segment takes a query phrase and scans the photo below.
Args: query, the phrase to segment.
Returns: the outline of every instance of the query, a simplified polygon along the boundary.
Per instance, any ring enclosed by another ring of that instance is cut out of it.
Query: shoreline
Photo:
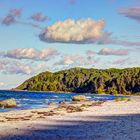
[[[34,109],[15,111],[6,112],[0,113],[0,127],[1,125],[0,134],[0,140],[10,140],[14,139],[23,140],[25,139],[46,140],[47,138],[53,140],[79,140],[77,139],[85,140],[83,139],[92,140],[94,139],[99,140],[114,140],[134,139],[138,140],[140,136],[140,97],[131,97],[131,101],[126,102],[124,101],[108,101],[97,104],[97,102],[86,101],[82,102],[78,102],[74,104],[62,104],[61,107],[57,107],[51,104],[49,108]],[[81,106],[83,110],[80,110]],[[3,122],[2,119],[6,119]]]
[[[49,93],[66,93],[67,94],[67,93],[74,93],[74,92],[65,92],[65,91],[29,91],[29,90],[13,90],[13,89],[8,89],[8,90],[5,89],[5,90],[0,90],[0,91],[15,91],[15,92],[33,92],[33,93],[36,93],[36,92],[43,92],[44,94],[45,92],[47,93],[47,92],[49,92]],[[75,93],[75,94],[80,94],[80,93]],[[82,94],[82,93],[81,94]]]
[[[67,92],[63,91],[35,91],[23,90],[19,90],[7,89],[3,89],[5,90],[0,90],[1,91],[9,91],[22,92],[27,92],[31,93],[29,92],[35,93],[39,92],[48,93],[46,92],[50,93],[54,93],[59,94],[60,93],[73,94],[78,94],[76,95],[81,94],[90,94],[101,95],[105,95],[118,96],[125,96],[132,97],[130,96],[134,97],[137,96],[135,97],[140,97],[139,93],[138,95],[136,94],[137,95],[133,94],[135,95],[131,94],[132,95],[126,94],[118,94],[114,95],[116,94],[112,95],[114,94],[99,93],[94,93],[88,92],[90,93],[86,92],[88,93],[79,93],[73,92],[69,92],[65,91]]]
[[[60,102],[60,103],[58,102],[50,102],[50,106],[48,103],[47,106],[47,107],[32,108],[20,109],[19,110],[17,109],[13,110],[5,111],[0,112],[0,116],[2,113],[11,113],[20,112],[24,111],[22,112],[26,111],[29,112],[27,111],[42,110],[43,109],[48,110],[53,108],[51,107],[56,108],[58,108],[60,105],[61,107],[61,102],[63,106],[63,103],[67,105],[71,105],[82,104],[83,102],[83,104],[87,103],[88,105],[88,103],[101,102],[107,102],[114,101],[115,103],[115,99],[111,99],[113,100],[102,100],[104,101],[97,100],[93,100],[79,101],[68,101]],[[140,96],[128,95],[130,96],[116,95],[112,95],[114,96],[118,96],[118,98],[122,97],[126,97],[127,98],[128,97],[131,101],[131,99],[136,100],[137,100],[137,97],[139,102],[140,100]],[[101,94],[104,95],[108,95],[106,94]],[[120,102],[122,101],[117,101]],[[123,101],[126,102],[128,101]]]

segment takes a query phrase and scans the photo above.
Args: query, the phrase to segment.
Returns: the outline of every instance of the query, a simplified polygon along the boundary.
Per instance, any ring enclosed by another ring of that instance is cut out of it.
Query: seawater
[[[67,101],[71,102],[72,96],[79,95],[84,95],[90,100],[102,101],[103,100],[112,100],[119,96],[107,95],[101,95],[85,93],[80,94],[74,93],[64,93],[46,92],[37,92],[19,91],[14,91],[0,90],[0,100],[2,100],[14,98],[17,102],[17,108],[8,109],[2,108],[0,108],[0,112],[4,112],[14,110],[30,109],[37,108],[43,108],[48,106],[48,103],[53,102],[59,103],[60,102]]]

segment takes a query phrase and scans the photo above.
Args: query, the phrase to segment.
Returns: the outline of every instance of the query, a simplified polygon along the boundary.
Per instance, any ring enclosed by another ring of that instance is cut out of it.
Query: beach
[[[115,102],[117,101],[93,102],[84,102],[69,104],[62,104],[59,108],[52,104],[49,108],[33,109],[16,111],[12,111],[3,113],[0,113],[0,140],[80,140],[135,140],[139,140],[140,136],[140,97],[131,96],[131,101],[121,101]]]

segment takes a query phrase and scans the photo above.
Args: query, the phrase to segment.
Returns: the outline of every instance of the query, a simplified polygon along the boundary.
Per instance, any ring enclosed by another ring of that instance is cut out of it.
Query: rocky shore
[[[108,101],[104,102],[86,101],[67,103],[60,103],[59,107],[54,104],[50,104],[49,108],[35,109],[29,110],[13,111],[2,113],[0,113],[0,140],[44,140],[48,139],[55,140],[96,140],[139,140],[140,136],[140,97],[131,97],[131,101]]]

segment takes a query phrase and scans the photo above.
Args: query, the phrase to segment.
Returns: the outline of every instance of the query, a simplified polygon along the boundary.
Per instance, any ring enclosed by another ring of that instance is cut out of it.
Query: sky
[[[96,68],[103,69],[115,67],[116,68],[139,67],[140,63],[139,55],[140,53],[140,0],[35,0],[0,0],[0,89],[10,89],[15,87],[23,82],[27,79],[41,72],[50,71],[55,72],[63,69],[67,69],[75,67]]]

